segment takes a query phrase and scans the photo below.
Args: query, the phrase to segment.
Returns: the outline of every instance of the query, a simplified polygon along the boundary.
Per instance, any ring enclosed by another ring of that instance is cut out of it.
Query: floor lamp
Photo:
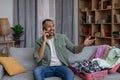
[[[8,39],[8,35],[10,34],[11,30],[10,24],[9,23],[8,18],[0,18],[0,37],[1,37],[5,38],[3,40],[3,42],[6,42]],[[5,47],[1,50],[1,54],[4,55],[8,55],[8,47],[9,47],[7,43],[6,43]]]

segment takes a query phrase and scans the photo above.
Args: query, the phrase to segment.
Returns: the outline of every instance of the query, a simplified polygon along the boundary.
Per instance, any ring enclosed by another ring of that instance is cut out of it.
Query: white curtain
[[[55,22],[55,0],[38,0],[37,6],[38,4],[38,8],[37,12],[38,10],[37,17],[38,21],[37,19],[38,22],[37,23],[38,26],[37,31],[37,39],[41,37],[42,35],[42,21],[45,19],[49,19],[47,18],[54,20]]]
[[[22,25],[23,26],[25,31],[23,32],[25,32],[23,37],[21,38],[25,41],[21,42],[21,47],[34,47],[35,41],[37,39],[41,37],[42,33],[42,21],[47,18],[49,18],[53,20],[55,20],[55,0],[14,0],[14,25],[18,24],[18,23]]]

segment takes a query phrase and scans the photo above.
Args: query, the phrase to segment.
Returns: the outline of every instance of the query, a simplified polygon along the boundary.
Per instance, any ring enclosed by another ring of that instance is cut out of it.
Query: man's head
[[[53,20],[49,19],[45,19],[42,23],[43,28],[43,32],[45,30],[47,33],[48,31],[49,36],[54,36],[55,28]]]

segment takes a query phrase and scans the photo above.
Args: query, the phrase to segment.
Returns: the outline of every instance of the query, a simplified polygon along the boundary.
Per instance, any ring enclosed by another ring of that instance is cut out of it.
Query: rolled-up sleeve
[[[65,34],[64,36],[66,44],[66,48],[72,52],[74,53],[78,53],[78,46],[74,45],[68,38]]]
[[[41,56],[40,58],[38,53],[41,46],[41,45],[37,40],[35,44],[34,54],[33,55],[37,63],[39,63],[41,61],[42,57]]]

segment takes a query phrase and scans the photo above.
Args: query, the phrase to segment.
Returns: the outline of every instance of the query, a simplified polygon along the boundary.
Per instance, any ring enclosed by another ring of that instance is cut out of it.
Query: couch
[[[0,67],[0,80],[34,80],[33,74],[33,70],[37,65],[35,61],[34,62],[33,53],[34,49],[32,48],[17,48],[11,47],[9,51],[9,54],[14,57],[24,66],[27,71],[28,72],[18,74],[13,76],[9,76],[6,72],[3,66],[1,64]],[[88,46],[90,47],[85,47],[81,53],[79,54],[75,54],[69,53],[68,56],[70,62],[72,63],[76,61],[85,60],[89,58],[94,52],[95,54],[95,52],[97,48],[97,46]],[[120,80],[120,73],[117,72],[113,74],[110,74],[102,80]],[[60,78],[56,77],[53,77],[49,78],[44,79],[46,80],[61,80]],[[78,77],[78,76],[75,75],[75,76],[74,80],[83,80],[83,79]],[[15,67],[14,65],[13,67]]]

